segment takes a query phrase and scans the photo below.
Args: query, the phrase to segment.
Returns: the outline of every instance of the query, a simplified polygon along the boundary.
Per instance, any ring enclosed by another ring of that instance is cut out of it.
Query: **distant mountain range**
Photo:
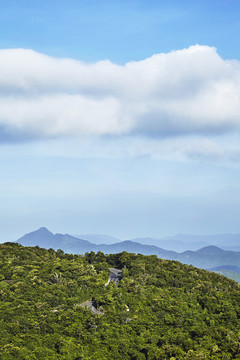
[[[112,236],[100,234],[79,234],[75,235],[72,235],[77,238],[86,240],[92,243],[99,244],[110,244],[117,243],[123,241],[118,238]]]
[[[96,252],[100,251],[106,253],[118,253],[124,251],[140,254],[149,255],[156,255],[161,258],[169,260],[176,260],[186,264],[192,265],[200,268],[219,271],[229,270],[237,273],[240,268],[240,252],[225,250],[222,248],[212,245],[204,247],[195,251],[191,250],[184,251],[179,253],[175,251],[164,249],[155,245],[148,245],[135,241],[129,240],[117,242],[113,244],[98,244],[66,234],[54,234],[44,227],[27,234],[16,241],[25,246],[37,246],[45,248],[61,249],[65,252],[70,253],[82,254],[93,251]],[[213,238],[219,242],[223,241],[223,237],[219,235]],[[232,235],[232,243],[236,245],[237,235]],[[185,242],[192,242],[192,237]],[[182,238],[179,234],[178,238]],[[169,244],[171,243],[169,239],[168,237]]]
[[[89,241],[77,238],[67,234],[54,234],[44,227],[42,227],[35,231],[28,233],[16,241],[25,246],[37,246],[45,248],[52,248],[55,250],[61,249],[65,252],[72,253],[83,254],[89,251],[95,251],[95,244],[91,244]]]
[[[240,251],[240,234],[230,234],[208,235],[189,235],[179,234],[179,235],[168,237],[164,237],[157,239],[148,237],[144,238],[140,238],[128,239],[131,241],[146,245],[154,245],[166,250],[170,250],[178,252],[182,252],[188,250],[195,251],[199,249],[210,245],[214,245],[221,248],[225,250]],[[73,235],[78,238],[87,240],[95,244],[110,244],[122,242],[117,238],[106,235],[94,234],[81,234],[79,235]]]
[[[101,251],[105,253],[118,253],[124,251],[132,252],[137,253],[141,253],[147,255],[155,254],[158,255],[161,253],[166,251],[156,246],[152,245],[146,245],[131,241],[126,240],[118,243],[110,244],[95,244],[83,239],[78,238],[67,234],[54,234],[44,227],[40,228],[40,229],[27,234],[16,241],[25,246],[38,246],[46,248],[61,249],[66,252],[71,253],[83,254],[87,252],[94,251],[94,252]]]

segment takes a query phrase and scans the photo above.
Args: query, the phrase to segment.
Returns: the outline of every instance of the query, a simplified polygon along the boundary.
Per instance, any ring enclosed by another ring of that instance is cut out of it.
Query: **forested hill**
[[[125,252],[118,254],[88,253],[84,256],[65,254],[61,251],[48,250],[37,247],[24,247],[16,243],[0,244],[0,358],[4,360],[13,359],[49,360],[60,359],[64,360],[95,359],[101,360],[116,359],[122,360],[185,359],[240,359],[240,289],[238,284],[217,274],[182,264],[176,261],[161,260],[155,256],[136,255]],[[116,283],[109,280],[110,268],[122,269],[122,279]],[[98,310],[94,313],[90,308],[84,308],[83,303],[90,303]]]

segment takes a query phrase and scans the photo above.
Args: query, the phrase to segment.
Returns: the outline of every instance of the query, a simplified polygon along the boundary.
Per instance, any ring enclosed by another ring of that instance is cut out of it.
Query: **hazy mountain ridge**
[[[240,267],[232,265],[222,265],[224,266],[220,266],[213,268],[212,268],[208,270],[215,271],[230,271],[240,274]]]
[[[120,252],[125,251],[136,253],[142,253],[146,255],[156,254],[157,255],[167,251],[153,245],[145,245],[135,242],[128,240],[113,244],[95,244],[83,239],[80,239],[67,234],[54,234],[46,228],[42,227],[40,229],[27,234],[16,241],[25,246],[37,246],[45,248],[53,248],[54,250],[61,249],[66,252],[72,252],[82,254],[86,252],[93,251],[101,251],[105,253],[116,253]]]
[[[120,242],[123,241],[118,238],[104,234],[74,234],[73,236],[77,238],[86,240],[92,243],[99,244],[111,244]]]
[[[170,250],[178,252],[183,252],[189,250],[195,251],[207,246],[211,245],[219,247],[225,250],[240,251],[240,234],[228,234],[206,235],[199,235],[179,234],[177,235],[158,238],[144,237],[140,237],[129,239],[127,240],[139,243],[145,245],[154,245],[161,248],[165,250]],[[117,243],[123,241],[117,238],[106,235],[92,234],[84,234],[82,235],[76,235],[76,237],[90,241],[90,242],[100,244],[100,243],[109,244]]]
[[[137,238],[132,240],[142,243],[151,242],[151,243],[160,247],[167,250],[171,250],[179,252],[182,252],[187,250],[191,250],[195,251],[204,247],[210,246],[211,245],[219,247],[225,250],[240,251],[240,234],[238,233],[236,234],[228,234],[206,235],[200,235],[180,234],[173,236],[165,237],[157,239],[149,238]]]
[[[213,245],[206,246],[196,251],[189,250],[179,253],[175,251],[166,250],[155,245],[146,245],[135,241],[127,240],[111,244],[95,244],[83,239],[80,239],[67,234],[54,234],[45,228],[41,228],[38,230],[27,234],[16,241],[25,246],[37,246],[45,248],[62,249],[64,252],[76,254],[82,254],[93,251],[96,252],[100,251],[106,254],[115,253],[119,253],[125,251],[138,254],[149,255],[156,255],[162,259],[171,260],[176,260],[189,265],[193,265],[200,268],[207,269],[211,269],[218,268],[214,271],[224,270],[224,268],[231,266],[231,271],[234,271],[233,267],[240,268],[240,252],[225,250]]]
[[[162,255],[163,258],[170,260],[176,260],[189,265],[191,264],[197,267],[207,269],[219,266],[228,265],[240,266],[240,252],[228,251],[223,250],[217,247],[214,247],[216,251],[213,253],[213,247],[209,246],[204,248],[197,251],[186,251],[182,253],[174,253],[173,256],[169,256],[165,257],[165,254]]]
[[[67,234],[54,234],[44,227],[41,227],[40,229],[29,233],[24,235],[24,236],[17,240],[17,242],[25,246],[37,246],[45,248],[53,248],[54,250],[61,249],[66,252],[70,252],[83,253],[90,251],[95,251],[95,245],[83,239],[79,239]]]

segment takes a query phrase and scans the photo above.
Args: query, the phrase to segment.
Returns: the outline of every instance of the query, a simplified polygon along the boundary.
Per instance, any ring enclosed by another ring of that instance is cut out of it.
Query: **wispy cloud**
[[[223,60],[212,47],[195,45],[189,48],[164,54],[158,54],[138,62],[129,62],[123,66],[114,64],[107,60],[91,64],[69,59],[54,58],[29,50],[20,49],[0,50],[0,139],[8,141],[10,139],[56,137],[68,135],[131,135],[140,134],[145,136],[166,138],[189,134],[208,136],[238,131],[240,127],[240,62]]]

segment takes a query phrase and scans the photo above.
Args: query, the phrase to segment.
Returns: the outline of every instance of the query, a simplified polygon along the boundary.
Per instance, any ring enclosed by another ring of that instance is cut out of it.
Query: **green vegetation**
[[[84,256],[65,254],[61,251],[48,250],[37,247],[23,247],[18,244],[6,243],[0,245],[0,359],[49,360],[58,359],[67,360],[94,359],[103,360],[116,359],[123,360],[185,359],[189,360],[206,359],[240,359],[240,289],[237,283],[215,273],[202,270],[173,261],[158,259],[155,255],[147,256],[124,253],[110,255],[88,253]],[[112,282],[106,286],[111,267],[123,268],[123,277],[117,286]],[[81,304],[88,300],[93,300],[97,307],[104,315],[93,314],[89,309],[83,309]]]

